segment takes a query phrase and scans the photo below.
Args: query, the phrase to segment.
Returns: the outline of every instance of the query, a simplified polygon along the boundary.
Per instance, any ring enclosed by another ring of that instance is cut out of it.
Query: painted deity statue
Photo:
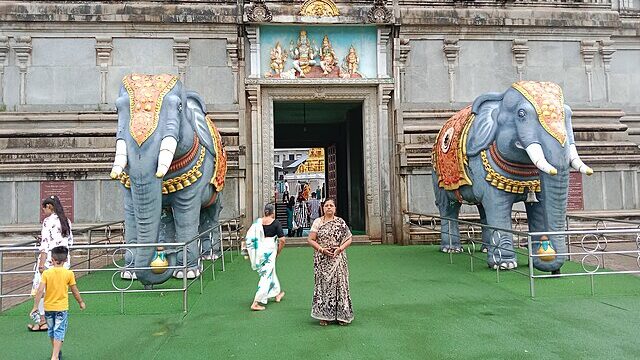
[[[317,50],[307,37],[307,34],[305,30],[300,30],[299,37],[295,48],[292,40],[290,52],[292,55],[294,69],[298,71],[300,77],[306,77],[306,74],[311,70],[311,66],[315,66],[317,63],[315,59]]]
[[[279,75],[284,69],[285,64],[288,56],[288,52],[282,49],[280,42],[277,42],[275,47],[271,49],[270,54],[270,67],[275,75]]]
[[[344,62],[344,67],[347,73],[351,75],[353,75],[360,72],[358,72],[359,57],[357,56],[355,48],[351,45],[348,55],[345,57]]]
[[[322,44],[320,58],[320,65],[325,75],[331,73],[334,68],[337,64],[337,58],[334,50],[329,40],[327,35],[325,35]]]

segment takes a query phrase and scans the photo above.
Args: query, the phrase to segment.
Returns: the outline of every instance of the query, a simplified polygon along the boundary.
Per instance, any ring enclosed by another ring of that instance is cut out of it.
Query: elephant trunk
[[[544,213],[544,230],[552,232],[562,231],[566,230],[566,210],[568,193],[569,169],[562,169],[557,175],[552,176],[544,172],[540,171],[541,191],[539,197]],[[534,257],[534,267],[543,271],[554,271],[560,269],[566,259],[565,255],[556,255],[553,260],[545,261],[538,257]],[[548,237],[554,250],[558,253],[567,253],[567,248],[564,235],[552,235]],[[541,243],[535,243],[533,249],[535,254],[539,248]],[[540,241],[539,237],[533,241]]]
[[[131,179],[131,186],[132,198],[135,210],[135,217],[137,224],[137,232],[138,244],[157,244],[160,226],[162,194],[161,189],[162,179],[147,176],[143,179]],[[146,270],[135,270],[137,278],[145,285],[163,283],[172,275],[172,271],[167,271],[157,274],[148,269]],[[156,249],[153,247],[136,248],[135,254],[134,267],[149,267],[152,261]]]

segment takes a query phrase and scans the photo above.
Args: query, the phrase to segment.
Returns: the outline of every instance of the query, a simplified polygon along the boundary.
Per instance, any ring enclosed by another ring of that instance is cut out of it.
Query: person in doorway
[[[34,305],[30,313],[31,314],[37,313],[40,301],[44,298],[44,306],[49,338],[52,344],[52,351],[51,360],[59,360],[62,354],[61,350],[65,337],[68,320],[68,311],[69,307],[68,296],[69,287],[79,305],[81,310],[84,310],[86,306],[77,288],[74,273],[64,267],[68,256],[68,249],[62,245],[51,249],[51,258],[53,266],[42,273],[42,278],[35,296]]]
[[[316,197],[318,200],[322,200],[322,193],[321,193],[322,191],[319,185],[318,186],[315,192],[316,196]]]
[[[275,217],[275,206],[272,204],[266,204],[264,210],[264,216],[257,219],[247,232],[246,239],[246,243],[247,249],[251,263],[252,269],[257,271],[260,277],[257,290],[252,304],[250,308],[255,311],[260,311],[264,310],[269,298],[275,298],[275,302],[280,302],[285,294],[281,289],[279,281],[276,272],[276,259],[281,252],[285,245],[285,239],[282,227],[280,223]]]
[[[350,245],[352,241],[352,235],[345,221],[335,215],[336,211],[335,202],[331,199],[326,199],[323,205],[324,215],[316,219],[312,224],[308,239],[308,243],[314,248],[314,289],[312,303],[311,316],[320,321],[320,325],[325,326],[332,321],[337,321],[341,325],[350,324],[354,317],[349,287],[349,275],[347,257],[345,251]]]
[[[293,227],[294,223],[294,217],[295,201],[295,197],[291,196],[288,201],[286,206],[287,222],[287,227],[288,231],[287,236],[291,237],[294,236],[293,231],[294,231]]]
[[[35,265],[32,292],[33,296],[38,289],[41,279],[41,274],[46,270],[54,266],[51,255],[51,249],[59,246],[63,246],[68,249],[73,245],[73,238],[71,226],[71,221],[66,217],[63,206],[57,196],[53,195],[44,199],[41,204],[45,217],[43,221],[40,238],[39,253],[38,258]],[[47,331],[47,323],[45,317],[44,300],[42,299],[38,305],[39,318],[39,322],[26,325],[30,331]],[[68,270],[70,267],[69,255],[63,265]]]
[[[304,198],[301,191],[298,196],[296,205],[294,211],[294,221],[297,228],[296,228],[294,233],[296,237],[302,237],[304,228],[309,227],[308,216],[308,210],[307,203]]]
[[[317,193],[313,192],[311,194],[311,198],[308,202],[308,206],[309,212],[310,223],[313,223],[320,215],[320,201],[316,198],[316,194]]]

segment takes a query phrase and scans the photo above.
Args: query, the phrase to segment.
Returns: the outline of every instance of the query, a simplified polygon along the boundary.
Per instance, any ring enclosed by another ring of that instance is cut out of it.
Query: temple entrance
[[[363,130],[363,108],[361,102],[278,102],[273,102],[274,136],[274,182],[275,198],[279,204],[281,220],[286,225],[285,191],[296,199],[301,195],[307,202],[314,196],[320,200],[330,197],[335,199],[338,210],[337,215],[346,220],[355,235],[366,233],[366,220],[364,183]],[[309,223],[303,230],[303,236],[308,233]]]

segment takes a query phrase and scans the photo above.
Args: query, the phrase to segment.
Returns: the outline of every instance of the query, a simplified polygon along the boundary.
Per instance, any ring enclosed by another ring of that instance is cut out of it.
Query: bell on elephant
[[[530,203],[537,203],[539,202],[535,194],[535,191],[530,188],[529,189],[525,202]]]

